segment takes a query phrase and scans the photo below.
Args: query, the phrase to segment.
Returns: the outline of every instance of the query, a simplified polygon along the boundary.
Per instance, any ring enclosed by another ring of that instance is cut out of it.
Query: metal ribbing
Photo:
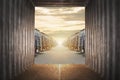
[[[120,32],[119,29],[119,12],[118,8],[117,8],[120,3],[119,0],[90,0],[87,6],[86,7],[86,64],[98,73],[107,80],[115,80],[120,77],[118,70],[119,72],[120,68],[118,61],[119,63],[120,59],[119,53],[120,51],[119,46],[120,48],[119,40],[120,42],[119,37]]]
[[[30,0],[8,0],[10,1],[5,0],[1,0],[0,3],[0,38],[1,36],[0,41],[0,65],[1,63],[0,70],[0,80],[8,80],[13,78],[25,70],[31,65],[35,62],[33,61],[34,57],[34,34],[33,36],[34,28],[34,7]]]

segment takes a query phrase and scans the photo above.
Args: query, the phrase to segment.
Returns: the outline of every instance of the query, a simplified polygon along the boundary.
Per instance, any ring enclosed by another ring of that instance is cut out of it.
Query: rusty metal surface
[[[101,75],[101,76],[105,78],[105,80],[120,80],[120,67],[118,62],[120,61],[120,56],[119,51],[120,53],[119,45],[120,47],[120,42],[118,42],[120,38],[119,38],[120,36],[117,34],[120,34],[120,26],[118,29],[119,22],[120,24],[119,20],[120,18],[118,17],[119,11],[118,9],[120,2],[119,0],[90,0],[90,1],[86,7],[86,41],[86,64],[91,68]]]
[[[33,2],[35,5],[36,6],[85,6],[88,2],[88,0],[33,0]]]
[[[34,60],[33,61],[34,57],[34,33],[33,35],[34,27],[34,6],[27,0],[8,0],[10,1],[5,0],[1,0],[0,3],[0,37],[0,80],[8,80],[19,74],[29,67],[29,65],[33,64]]]
[[[52,65],[46,64],[44,65],[34,65],[30,67],[30,68],[20,75],[13,80],[59,80],[58,77],[59,72],[58,71],[58,65]]]
[[[39,65],[34,65],[23,73],[14,79],[15,80],[103,80],[97,75],[99,74],[97,74],[90,69],[85,65],[81,65],[77,64],[79,65],[75,64],[76,65],[72,64],[64,64],[66,65],[62,64],[43,64]]]

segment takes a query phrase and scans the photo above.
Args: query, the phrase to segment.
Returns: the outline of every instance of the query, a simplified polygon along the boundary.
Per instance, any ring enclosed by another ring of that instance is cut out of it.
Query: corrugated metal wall
[[[6,80],[10,79],[19,74],[29,67],[34,62],[33,58],[34,60],[34,7],[31,1],[29,0],[0,0],[0,80]]]
[[[120,6],[120,1],[118,0],[90,0],[87,6],[86,7],[86,51],[86,64],[98,73],[107,80],[120,80],[120,13],[119,4]]]

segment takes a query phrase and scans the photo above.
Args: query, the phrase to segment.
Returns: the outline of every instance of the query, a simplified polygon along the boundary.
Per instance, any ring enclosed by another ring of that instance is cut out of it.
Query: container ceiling
[[[86,6],[86,5],[88,2],[88,0],[33,0],[33,1],[36,7],[37,6]]]

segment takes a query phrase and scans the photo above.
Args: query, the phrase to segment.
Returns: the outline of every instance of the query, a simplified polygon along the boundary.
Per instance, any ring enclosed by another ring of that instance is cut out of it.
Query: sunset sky
[[[35,28],[39,29],[40,31],[45,33],[51,36],[56,39],[64,39],[75,33],[84,28],[85,28],[85,11],[84,7],[36,7],[35,10]]]

